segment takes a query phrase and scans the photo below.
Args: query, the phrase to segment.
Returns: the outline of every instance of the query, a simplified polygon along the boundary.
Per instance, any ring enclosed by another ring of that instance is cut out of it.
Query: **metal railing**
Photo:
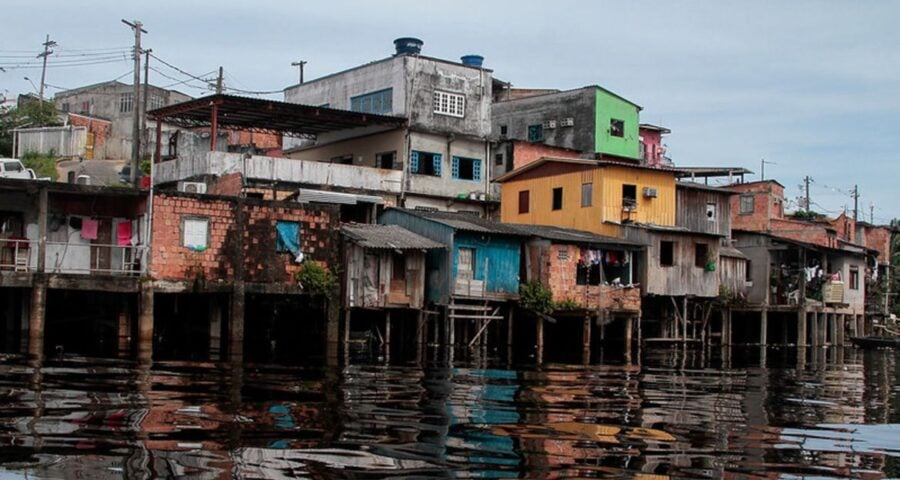
[[[133,246],[129,245],[97,244],[98,243],[82,244],[62,242],[47,242],[46,264],[45,269],[47,273],[107,274],[120,275],[138,275],[144,271],[146,246],[142,245]]]
[[[23,272],[31,271],[31,257],[32,253],[31,242],[26,239],[0,238],[0,269],[7,270],[13,270]]]

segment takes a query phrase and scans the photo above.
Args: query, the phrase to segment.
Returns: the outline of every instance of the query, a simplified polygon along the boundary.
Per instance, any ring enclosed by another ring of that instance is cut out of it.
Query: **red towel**
[[[81,238],[87,240],[96,240],[99,222],[100,221],[88,218],[84,218],[82,222]]]
[[[131,221],[125,221],[117,224],[117,246],[127,246],[131,245],[132,231],[132,225]]]

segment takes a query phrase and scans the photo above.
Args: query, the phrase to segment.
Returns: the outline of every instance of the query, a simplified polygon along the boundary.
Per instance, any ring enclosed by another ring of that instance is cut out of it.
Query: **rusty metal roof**
[[[511,225],[485,219],[473,213],[418,210],[412,209],[396,209],[406,213],[433,221],[434,222],[448,226],[455,230],[482,233],[488,233],[519,236],[527,236]]]
[[[563,243],[617,246],[626,249],[638,249],[644,246],[639,243],[623,239],[601,235],[592,232],[556,226],[546,225],[506,224],[507,226],[518,230],[523,234]]]
[[[376,249],[407,250],[422,250],[448,248],[440,243],[419,235],[396,225],[370,224],[347,224],[342,227],[342,234],[355,243],[365,248]]]
[[[216,94],[160,108],[148,112],[148,116],[152,119],[185,128],[211,127],[214,108],[217,112],[217,124],[219,128],[279,134],[296,137],[308,137],[327,132],[364,127],[379,126],[394,128],[406,125],[406,119],[398,117],[379,115],[269,100],[221,94]]]

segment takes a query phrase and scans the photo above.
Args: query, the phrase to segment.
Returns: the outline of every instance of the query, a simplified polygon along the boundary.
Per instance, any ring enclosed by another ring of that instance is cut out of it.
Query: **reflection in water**
[[[507,478],[633,477],[638,478],[795,478],[803,476],[877,478],[900,474],[900,385],[896,352],[770,350],[761,356],[758,349],[732,353],[743,364],[724,364],[708,352],[646,349],[639,365],[551,365],[510,368],[481,359],[478,364],[352,365],[335,371],[259,364],[236,368],[224,363],[167,362],[144,365],[115,360],[69,358],[30,363],[18,356],[0,357],[0,477],[93,478],[148,478],[182,476],[194,478],[360,478],[444,476]],[[436,353],[425,358],[448,358]]]

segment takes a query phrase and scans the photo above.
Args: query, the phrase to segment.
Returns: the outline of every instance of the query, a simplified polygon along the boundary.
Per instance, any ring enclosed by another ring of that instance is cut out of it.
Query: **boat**
[[[900,347],[900,337],[894,336],[865,336],[861,337],[850,337],[851,342],[862,348],[896,348]]]

